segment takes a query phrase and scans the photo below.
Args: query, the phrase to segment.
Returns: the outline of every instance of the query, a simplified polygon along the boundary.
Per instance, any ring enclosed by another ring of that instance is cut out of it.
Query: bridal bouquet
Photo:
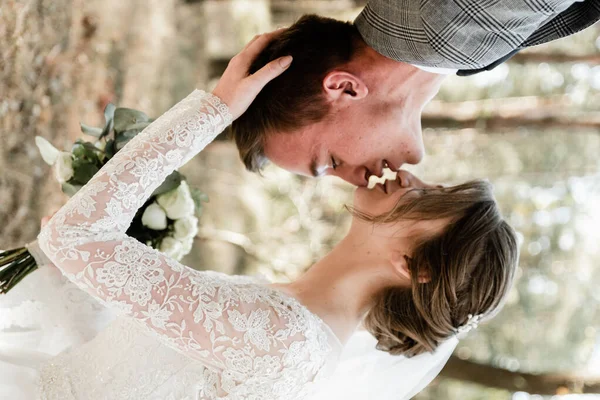
[[[55,176],[65,194],[72,196],[95,175],[104,164],[130,140],[153,121],[143,112],[127,108],[117,108],[112,104],[108,104],[104,111],[105,121],[104,129],[81,124],[81,129],[84,134],[94,137],[93,142],[77,139],[69,151],[60,151],[42,137],[35,137],[36,143],[45,162],[54,167]],[[198,218],[202,210],[202,203],[208,201],[207,196],[198,190],[189,187],[182,173],[174,171],[153,193],[150,199],[138,211],[127,232],[128,235],[178,260],[189,253],[193,245],[194,238],[198,231]],[[0,252],[0,294],[6,293],[22,279],[38,267],[34,258],[26,246],[21,248]]]

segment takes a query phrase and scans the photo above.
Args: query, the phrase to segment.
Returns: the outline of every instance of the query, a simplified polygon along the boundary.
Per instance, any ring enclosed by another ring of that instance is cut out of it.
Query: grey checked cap
[[[570,35],[592,25],[600,19],[600,0],[577,1],[573,0],[371,0],[355,21],[357,28],[367,44],[381,54],[395,60],[421,66],[470,70],[486,69],[522,48],[543,43]]]

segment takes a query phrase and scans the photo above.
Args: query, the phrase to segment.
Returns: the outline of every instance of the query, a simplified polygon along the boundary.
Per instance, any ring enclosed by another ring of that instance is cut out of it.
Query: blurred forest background
[[[468,78],[450,77],[424,113],[423,123],[427,155],[422,165],[411,170],[430,182],[449,183],[488,177],[509,221],[518,230],[521,244],[521,261],[516,285],[502,314],[464,339],[440,376],[417,398],[453,400],[490,399],[579,399],[578,393],[600,393],[600,54],[600,26],[595,26],[577,35],[523,52],[495,70]],[[110,102],[158,116],[196,87],[210,89],[228,61],[252,36],[290,23],[307,12],[351,21],[365,4],[363,0],[250,0],[213,1],[153,0],[1,0],[0,11],[0,248],[16,247],[36,238],[41,217],[55,211],[66,200],[35,146],[33,138],[39,134],[65,150],[80,135],[79,122],[101,126],[103,106]],[[352,187],[335,179],[314,180],[297,177],[270,166],[262,177],[245,172],[232,142],[221,139],[182,169],[192,184],[210,195],[193,252],[183,262],[200,269],[215,269],[234,274],[262,274],[279,281],[294,279],[332,247],[346,231],[350,220],[343,206],[351,201]]]

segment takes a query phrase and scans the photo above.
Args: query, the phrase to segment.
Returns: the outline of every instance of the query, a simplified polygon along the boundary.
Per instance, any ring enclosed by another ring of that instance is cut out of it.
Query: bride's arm
[[[216,314],[220,299],[213,298],[216,282],[214,274],[204,274],[191,269],[126,235],[126,231],[138,210],[170,173],[179,168],[205,147],[237,116],[241,114],[264,85],[286,69],[276,62],[260,73],[250,76],[244,72],[254,56],[268,41],[270,36],[262,36],[241,53],[224,74],[215,91],[227,102],[228,106],[215,95],[196,90],[150,125],[123,148],[75,195],[51,218],[38,237],[40,247],[52,262],[74,283],[107,305],[142,321],[168,341],[193,356],[206,357],[214,338],[212,319]],[[222,324],[215,322],[216,330],[224,331]]]
[[[228,107],[212,94],[196,90],[160,117],[133,139],[122,149],[74,196],[55,214],[41,231],[38,240],[41,248],[52,262],[68,277],[79,280],[87,276],[101,282],[99,271],[106,269],[110,255],[123,245],[137,241],[125,234],[137,211],[169,174],[184,164],[215,138],[232,120]],[[140,251],[151,252],[151,248],[142,245]],[[130,268],[132,259],[123,262]]]

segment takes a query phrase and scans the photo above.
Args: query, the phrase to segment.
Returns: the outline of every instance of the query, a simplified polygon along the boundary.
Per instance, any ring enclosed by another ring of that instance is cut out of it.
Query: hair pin
[[[467,322],[461,326],[455,329],[455,334],[457,335],[461,334],[465,334],[473,329],[477,328],[480,321],[481,321],[482,315],[480,314],[476,315],[470,314],[469,313]]]

